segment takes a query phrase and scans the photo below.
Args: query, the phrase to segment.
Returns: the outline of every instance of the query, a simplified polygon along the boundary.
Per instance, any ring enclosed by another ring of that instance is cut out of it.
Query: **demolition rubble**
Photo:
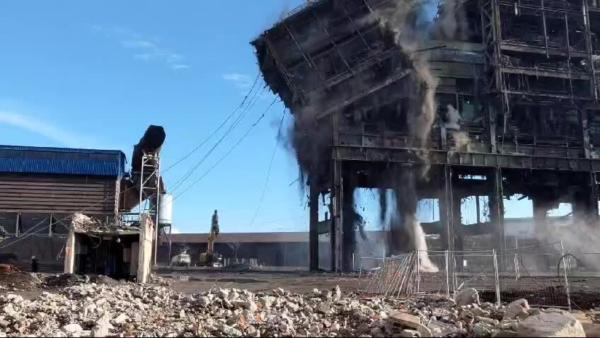
[[[408,299],[360,295],[342,292],[338,286],[332,290],[317,290],[304,294],[294,294],[282,289],[253,293],[246,290],[215,288],[208,292],[188,295],[175,292],[163,283],[146,285],[120,282],[107,284],[101,279],[94,282],[86,279],[67,287],[50,289],[29,300],[12,291],[2,292],[0,296],[0,336],[57,336],[68,337],[139,336],[361,336],[383,337],[392,335],[400,337],[447,336],[560,336],[584,337],[585,333],[579,320],[567,313],[556,309],[531,309],[526,300],[519,300],[507,305],[498,306],[480,301],[476,289],[466,289],[456,295],[455,300],[442,297],[412,298]]]

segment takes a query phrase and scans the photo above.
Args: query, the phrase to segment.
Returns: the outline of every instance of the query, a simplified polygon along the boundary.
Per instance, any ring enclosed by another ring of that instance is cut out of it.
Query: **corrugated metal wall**
[[[63,213],[67,214],[84,211],[84,213],[92,215],[115,215],[117,207],[116,191],[117,191],[116,179],[112,177],[66,176],[58,176],[52,175],[44,176],[22,175],[6,175],[0,175],[0,212],[45,213]]]
[[[0,172],[5,173],[40,174],[71,175],[113,176],[111,177],[123,176],[125,169],[125,155],[120,151],[94,150],[63,148],[29,147],[0,145]]]

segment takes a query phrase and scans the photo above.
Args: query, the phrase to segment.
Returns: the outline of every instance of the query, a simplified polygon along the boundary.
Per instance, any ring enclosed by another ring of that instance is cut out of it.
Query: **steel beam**
[[[310,221],[309,236],[309,265],[310,271],[317,271],[319,267],[318,225],[319,201],[318,202],[319,194],[319,190],[316,182],[316,178],[310,178],[309,207],[309,217]]]
[[[450,166],[443,166],[443,187],[442,194],[439,199],[440,207],[440,221],[443,227],[442,238],[443,245],[445,250],[454,250],[454,232],[453,221],[454,217],[453,202],[452,170]]]
[[[505,251],[505,241],[504,218],[504,207],[503,202],[504,194],[503,190],[502,169],[500,168],[495,168],[491,170],[492,186],[493,189],[489,198],[490,208],[490,220],[492,224],[494,224],[495,250],[500,253],[500,257],[503,257],[502,253]],[[502,259],[499,266],[504,267]]]
[[[341,272],[343,259],[343,200],[343,193],[342,161],[333,160],[333,166],[334,184],[332,198],[332,229],[330,234],[331,246],[331,258],[332,262],[331,267],[333,271]]]
[[[566,171],[600,172],[600,159],[572,158],[510,154],[470,153],[451,153],[440,150],[430,150],[429,155],[430,165],[452,165],[470,167],[504,168],[536,170],[540,169]],[[382,162],[393,163],[422,164],[422,159],[416,155],[418,149],[408,148],[390,148],[341,145],[334,148],[334,159],[340,161]]]

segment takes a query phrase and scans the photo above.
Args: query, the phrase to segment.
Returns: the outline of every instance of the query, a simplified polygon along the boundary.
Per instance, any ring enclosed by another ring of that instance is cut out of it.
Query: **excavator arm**
[[[207,248],[206,252],[201,254],[199,260],[201,265],[212,265],[214,258],[214,244],[219,234],[219,226],[218,217],[215,210],[215,214],[213,215],[211,227],[207,240]]]

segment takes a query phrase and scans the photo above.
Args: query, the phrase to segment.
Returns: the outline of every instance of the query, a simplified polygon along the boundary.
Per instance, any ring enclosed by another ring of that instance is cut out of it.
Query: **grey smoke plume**
[[[416,185],[418,180],[427,179],[429,165],[428,144],[432,127],[435,121],[437,108],[435,98],[438,81],[432,72],[423,49],[423,41],[436,32],[442,32],[447,37],[451,37],[461,30],[465,20],[458,20],[458,4],[441,12],[436,22],[428,22],[425,18],[432,1],[426,0],[403,0],[390,2],[386,8],[377,9],[368,20],[375,20],[387,37],[391,34],[400,54],[404,68],[410,71],[410,75],[402,80],[406,85],[399,97],[408,98],[406,121],[411,142],[416,154],[424,161],[421,165],[403,168],[378,178],[391,184],[398,196],[407,196],[404,200],[392,205],[386,202],[385,198],[380,198],[382,217],[388,212],[395,212],[399,221],[392,228],[391,235],[398,234],[398,228],[404,228],[404,234],[410,239],[414,248],[426,252],[427,248],[424,233],[416,217],[416,207],[418,200]],[[359,78],[354,78],[350,85],[332,93],[316,92],[307,97],[309,105],[296,115],[294,123],[289,132],[290,147],[295,154],[299,164],[301,186],[306,188],[306,178],[326,181],[331,175],[331,150],[328,146],[332,138],[330,127],[317,121],[316,116],[324,111],[327,111],[339,101],[343,101],[370,88],[361,88],[377,83],[377,77],[366,72]],[[346,218],[360,220],[360,215],[353,213]],[[428,266],[428,257],[421,258],[421,266]],[[306,40],[320,35],[306,34]],[[447,0],[454,5],[460,0]],[[360,112],[354,112],[354,116],[359,119]],[[337,1],[333,0],[334,9]],[[412,184],[405,184],[408,180]]]
[[[421,20],[431,3],[427,1],[417,0],[395,1],[392,7],[376,11],[381,27],[393,33],[395,42],[406,57],[412,71],[412,82],[407,120],[409,134],[419,157],[423,160],[424,165],[416,167],[404,168],[395,173],[396,177],[392,178],[397,196],[397,203],[395,213],[401,219],[404,231],[410,238],[413,248],[418,250],[421,269],[427,272],[437,272],[438,268],[431,262],[427,254],[427,244],[425,234],[416,216],[418,200],[416,182],[421,179],[426,179],[429,168],[429,161],[427,149],[432,127],[436,118],[437,104],[435,100],[435,96],[438,84],[438,80],[432,72],[425,54],[421,51],[424,40],[428,38],[429,33],[436,33],[447,38],[454,38],[458,32],[466,32],[466,20],[457,0],[447,0],[441,8],[436,22],[429,24]],[[465,147],[469,142],[467,134],[456,129],[453,133],[456,149]],[[380,204],[382,212],[387,212],[388,206],[385,197],[380,192]],[[456,110],[452,117],[456,120],[454,124],[458,125],[460,116]],[[391,236],[397,236],[398,232],[392,227]],[[385,213],[379,218],[383,221]]]
[[[408,131],[414,147],[418,148],[417,154],[424,162],[428,164],[428,155],[425,151],[435,119],[436,111],[435,95],[438,81],[432,73],[424,54],[417,52],[423,38],[417,30],[418,17],[423,11],[424,2],[416,1],[397,1],[393,7],[381,10],[376,13],[379,17],[379,23],[383,28],[393,32],[395,43],[399,46],[401,51],[408,59],[412,73],[411,79],[413,83],[409,97],[409,104],[407,116]],[[425,235],[416,215],[418,200],[416,186],[415,167],[401,169],[393,179],[397,203],[395,213],[394,222],[401,218],[401,223],[412,244],[413,249],[418,250],[419,261],[423,271],[437,272],[438,268],[429,260]],[[401,232],[396,229],[400,224],[393,224],[390,232],[392,249],[397,245],[394,244]],[[424,165],[421,170],[420,177],[425,177],[428,171],[428,166]],[[385,211],[389,208],[380,196],[381,211]]]
[[[569,217],[566,221],[548,219],[543,225],[543,231],[535,231],[536,238],[542,243],[555,243],[562,242],[566,253],[570,253],[576,257],[579,262],[596,271],[600,271],[600,253],[598,249],[600,246],[600,235],[595,231],[594,226],[590,226],[586,221],[577,219],[573,217]]]
[[[427,34],[419,31],[418,19],[425,9],[426,2],[415,0],[413,1],[396,1],[393,7],[380,10],[376,12],[378,16],[381,27],[393,33],[395,42],[400,47],[401,51],[407,58],[413,72],[412,77],[413,82],[408,118],[409,133],[414,142],[414,147],[423,148],[427,146],[432,126],[435,120],[436,110],[435,94],[438,84],[438,80],[432,73],[427,60],[425,54],[419,51]]]
[[[464,9],[461,5],[462,0],[445,0],[442,7],[439,8],[439,17],[435,24],[434,33],[438,39],[451,39],[456,38],[465,39],[470,34],[467,22],[467,15]]]
[[[460,123],[462,118],[459,111],[450,104],[448,104],[446,108],[447,108],[446,117],[446,122],[444,125],[445,128],[452,137],[453,143],[449,151],[451,153],[462,151],[468,151],[471,140],[467,132],[461,131]]]

